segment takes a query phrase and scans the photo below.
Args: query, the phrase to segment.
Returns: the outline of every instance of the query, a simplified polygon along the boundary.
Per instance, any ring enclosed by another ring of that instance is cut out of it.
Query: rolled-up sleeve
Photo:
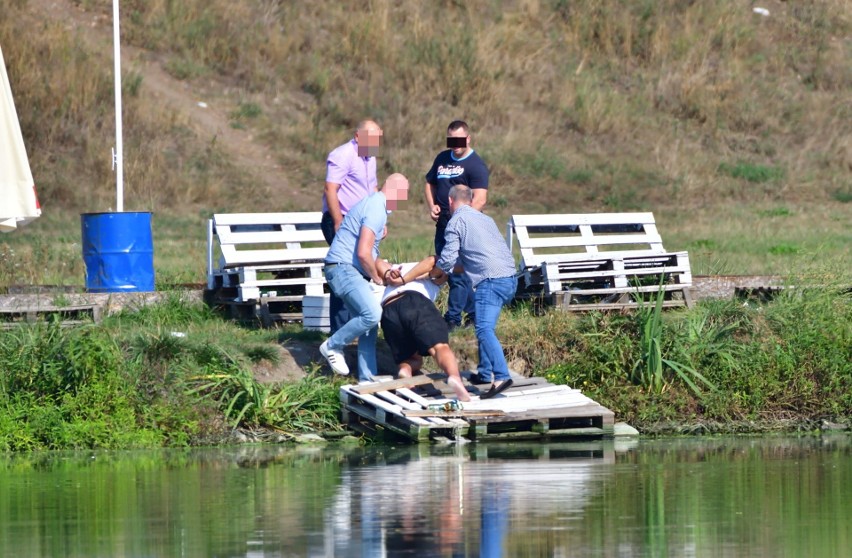
[[[436,265],[446,273],[451,273],[458,260],[460,248],[460,237],[459,232],[455,226],[456,222],[450,224],[445,231],[445,244]]]

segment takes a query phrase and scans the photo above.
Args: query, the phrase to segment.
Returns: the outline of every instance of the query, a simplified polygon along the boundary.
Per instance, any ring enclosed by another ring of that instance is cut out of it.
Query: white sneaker
[[[345,361],[344,355],[342,352],[331,349],[328,345],[328,339],[320,345],[320,352],[327,361],[332,370],[337,374],[342,375],[349,375],[349,369]]]

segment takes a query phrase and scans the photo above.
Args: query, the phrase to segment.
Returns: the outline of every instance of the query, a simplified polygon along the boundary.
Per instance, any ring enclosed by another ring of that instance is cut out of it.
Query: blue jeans
[[[326,266],[324,271],[326,279],[332,291],[341,298],[353,317],[328,338],[328,347],[341,352],[347,344],[358,337],[358,362],[359,380],[371,380],[378,374],[376,356],[376,344],[378,325],[381,315],[381,307],[369,284],[352,264],[338,264],[331,267]]]
[[[330,331],[333,334],[349,321],[352,316],[340,298],[331,291],[329,299]],[[336,234],[332,217],[328,211],[323,213],[321,221],[321,230],[327,243],[331,245]]]
[[[448,322],[452,322],[459,325],[462,323],[462,312],[467,313],[469,315],[475,312],[474,294],[472,284],[468,276],[464,273],[450,273],[448,282],[449,290],[447,311],[443,318]],[[445,245],[445,239],[444,235],[448,219],[444,220],[443,217],[437,224],[435,240],[436,257],[439,257]]]
[[[517,281],[515,276],[499,278],[486,279],[479,283],[474,292],[476,316],[475,331],[479,346],[479,356],[478,373],[482,379],[492,378],[496,381],[506,380],[510,378],[508,367],[502,347],[496,335],[496,327],[502,307],[514,298],[517,288]]]

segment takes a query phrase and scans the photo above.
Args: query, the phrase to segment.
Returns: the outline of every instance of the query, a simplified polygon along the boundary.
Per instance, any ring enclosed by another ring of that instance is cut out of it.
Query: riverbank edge
[[[852,436],[852,420],[834,422],[834,421],[804,418],[792,418],[761,421],[739,421],[725,422],[711,421],[687,422],[665,421],[637,428],[638,434],[615,435],[613,439],[642,439],[666,437],[739,436],[768,436],[798,434],[803,435],[841,435]],[[333,431],[322,431],[303,433],[287,433],[265,428],[238,428],[222,438],[219,445],[267,444],[320,445],[328,444],[357,445],[376,441],[346,429]],[[524,442],[537,441],[548,443],[552,441],[541,438]],[[560,442],[575,440],[575,438],[560,438]]]

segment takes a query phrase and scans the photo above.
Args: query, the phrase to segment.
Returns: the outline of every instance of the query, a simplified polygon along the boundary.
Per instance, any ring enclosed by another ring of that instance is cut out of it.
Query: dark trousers
[[[329,310],[330,314],[330,329],[332,334],[352,319],[352,316],[341,298],[330,292]],[[326,241],[330,246],[335,236],[336,232],[334,228],[334,223],[330,213],[327,211],[323,213],[321,223],[321,230]]]
[[[448,283],[449,287],[447,311],[444,317],[446,321],[458,324],[462,324],[462,312],[472,316],[475,311],[473,287],[469,277],[464,273],[450,273]],[[435,244],[436,254],[439,258],[445,244],[445,239],[444,235],[450,215],[443,213],[436,224]]]

